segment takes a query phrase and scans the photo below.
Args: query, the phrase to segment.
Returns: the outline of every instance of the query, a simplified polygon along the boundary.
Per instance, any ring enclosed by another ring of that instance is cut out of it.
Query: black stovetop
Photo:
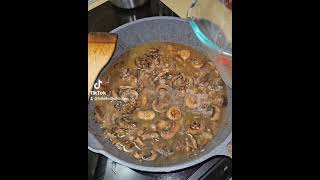
[[[123,24],[139,19],[147,17],[158,16],[178,16],[164,4],[158,0],[149,0],[147,3],[140,7],[131,10],[123,9],[118,8],[111,5],[111,3],[107,1],[107,2],[93,9],[88,12],[88,32],[108,32]]]
[[[199,180],[197,179],[206,180],[231,180],[232,176],[232,162],[230,158],[224,157],[215,157],[211,158],[204,162],[188,168],[176,171],[165,173],[159,173],[145,172],[131,169],[116,163],[109,159],[103,156],[88,151],[88,180],[120,180],[124,179],[137,180]]]
[[[133,170],[113,162],[111,160],[97,154],[88,151],[88,180],[106,180],[129,179],[136,180],[155,179],[159,180],[166,179],[182,180],[187,179],[191,180],[200,179],[229,180],[232,173],[232,166],[231,159],[226,157],[214,157],[200,164],[178,171],[167,173],[152,173]],[[150,0],[149,2],[142,6],[135,9],[127,10],[112,6],[109,1],[101,5],[88,12],[88,32],[108,32],[126,23],[142,18],[156,16],[178,16],[164,4],[158,0]]]

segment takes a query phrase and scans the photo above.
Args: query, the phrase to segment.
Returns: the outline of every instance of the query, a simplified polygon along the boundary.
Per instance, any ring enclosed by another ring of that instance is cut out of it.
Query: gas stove
[[[232,162],[230,158],[226,157],[213,157],[204,162],[188,168],[177,171],[166,173],[162,173],[146,172],[134,170],[121,165],[101,155],[92,152],[88,150],[88,180],[118,180],[122,179],[141,180],[146,180],[153,179],[160,180],[164,179],[181,180],[211,179],[216,180],[230,180],[232,175]],[[144,5],[135,9],[127,10],[118,8],[113,6],[108,1],[88,12],[88,32],[109,32],[123,24],[143,18],[155,16],[176,16],[178,15],[164,4],[158,0],[151,0]]]

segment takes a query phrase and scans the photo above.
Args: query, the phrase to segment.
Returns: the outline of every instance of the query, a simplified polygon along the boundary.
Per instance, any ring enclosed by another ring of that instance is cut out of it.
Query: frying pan
[[[94,152],[105,156],[118,163],[133,169],[152,172],[169,172],[189,167],[204,161],[213,156],[222,155],[228,156],[228,152],[227,145],[232,141],[232,92],[231,88],[227,87],[227,92],[228,104],[223,115],[223,119],[217,134],[211,143],[206,146],[206,150],[191,158],[177,162],[167,162],[164,164],[156,164],[153,162],[139,161],[119,150],[107,140],[103,136],[103,132],[95,121],[95,106],[94,101],[89,101],[88,106],[88,149]],[[102,70],[98,77],[101,78],[116,61],[119,56],[133,47],[142,43],[158,41],[167,42],[173,42],[183,44],[191,47],[206,55],[205,49],[201,43],[193,33],[187,21],[176,17],[154,17],[141,19],[121,26],[110,32],[118,34],[118,39],[115,52],[109,62]]]

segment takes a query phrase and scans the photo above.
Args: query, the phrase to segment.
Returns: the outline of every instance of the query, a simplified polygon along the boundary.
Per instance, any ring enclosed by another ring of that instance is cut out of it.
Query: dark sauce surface
[[[108,92],[104,99],[96,101],[96,119],[105,134],[105,138],[109,139],[118,149],[125,152],[129,155],[142,161],[154,161],[155,163],[176,162],[183,160],[195,155],[205,149],[206,145],[212,142],[218,130],[222,112],[226,104],[225,100],[226,93],[225,86],[213,63],[205,56],[190,47],[179,44],[164,42],[157,42],[140,45],[123,54],[103,77],[104,82],[108,81],[108,85],[99,90]]]

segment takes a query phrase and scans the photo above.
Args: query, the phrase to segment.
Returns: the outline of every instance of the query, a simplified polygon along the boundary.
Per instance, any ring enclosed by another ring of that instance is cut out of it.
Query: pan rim
[[[88,149],[93,152],[103,155],[120,164],[133,169],[151,172],[169,172],[178,170],[190,167],[200,163],[214,156],[219,155],[223,155],[228,156],[227,154],[222,153],[219,153],[219,150],[227,147],[227,145],[232,139],[232,129],[231,131],[223,141],[215,147],[208,153],[202,155],[191,161],[182,162],[179,164],[175,164],[163,166],[164,167],[158,166],[151,166],[139,165],[139,164],[126,161],[115,156],[103,149],[94,148],[93,146],[88,143]],[[134,24],[140,23],[146,21],[159,20],[174,20],[183,22],[187,23],[187,21],[178,17],[164,16],[159,16],[157,17],[150,17],[137,20],[123,25],[110,31],[110,33],[116,33],[122,29],[123,29]],[[95,137],[94,135],[93,135],[88,131],[95,139],[95,140],[101,144]],[[228,90],[229,88],[231,95],[232,93],[232,88],[228,87]],[[231,123],[232,121],[232,110],[230,115]],[[231,96],[231,104],[232,102],[232,95]]]

